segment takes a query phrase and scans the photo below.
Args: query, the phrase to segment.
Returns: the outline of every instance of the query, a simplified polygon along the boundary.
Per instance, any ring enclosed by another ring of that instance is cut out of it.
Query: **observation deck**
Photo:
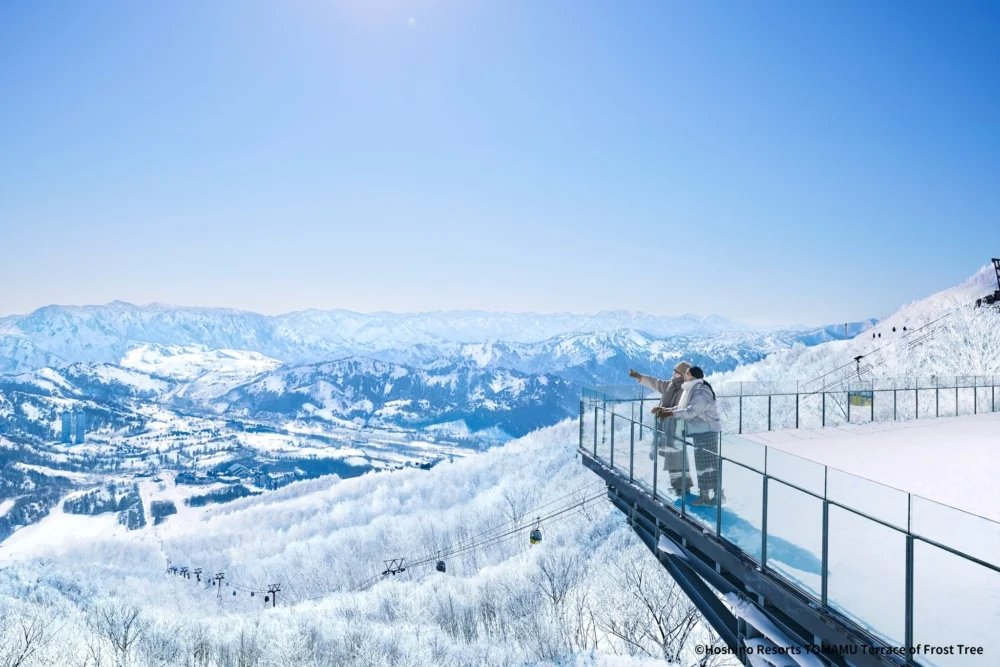
[[[640,386],[585,389],[580,406],[580,453],[584,464],[607,482],[608,496],[728,646],[748,665],[981,666],[1000,664],[1000,523],[756,442],[735,433],[723,433],[717,451],[698,445],[681,420],[655,421],[648,411],[659,399]],[[963,412],[962,393],[969,393],[969,413],[996,409],[994,381],[950,387],[871,387],[868,391],[895,393],[897,419],[900,412],[900,392],[909,392],[914,413],[936,393],[939,408],[943,391],[954,398],[954,409]],[[796,646],[801,654],[766,663],[767,656],[742,653],[750,643]],[[670,466],[693,478],[694,490],[681,494],[671,482],[661,449],[678,450]],[[724,401],[746,406],[747,395],[726,396],[718,392],[725,429],[739,426]],[[698,488],[698,466],[716,471],[710,490]],[[757,395],[752,400],[770,403],[772,421],[776,397]],[[691,504],[705,490],[712,499],[706,504]],[[826,645],[832,649],[815,653],[811,648]]]

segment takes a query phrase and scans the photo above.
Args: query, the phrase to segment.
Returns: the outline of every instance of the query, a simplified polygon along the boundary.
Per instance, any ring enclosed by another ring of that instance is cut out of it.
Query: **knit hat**
[[[683,376],[692,366],[688,362],[684,361],[680,361],[674,368],[673,370]]]

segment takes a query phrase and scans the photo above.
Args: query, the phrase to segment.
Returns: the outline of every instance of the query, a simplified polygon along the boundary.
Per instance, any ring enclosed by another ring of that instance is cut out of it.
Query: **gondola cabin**
[[[539,528],[535,528],[530,532],[529,537],[530,544],[534,545],[542,542],[543,537],[542,532]]]
[[[436,564],[436,570],[437,572],[446,573],[446,562],[443,560],[439,560]]]

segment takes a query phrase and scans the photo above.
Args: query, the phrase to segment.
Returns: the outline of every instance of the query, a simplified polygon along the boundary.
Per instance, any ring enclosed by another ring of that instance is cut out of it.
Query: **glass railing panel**
[[[692,479],[690,453],[685,461],[684,440],[677,435],[682,432],[682,423],[674,418],[665,420],[657,420],[657,429],[654,436],[657,442],[657,497],[663,502],[674,506],[679,512],[681,508],[681,486],[682,474],[686,475],[688,479]]]
[[[587,452],[593,452],[594,436],[596,428],[595,415],[595,410],[593,405],[589,400],[585,399],[582,406],[580,418],[581,422],[580,434],[581,432],[580,445]]]
[[[825,427],[835,427],[847,423],[848,409],[848,393],[845,391],[832,391],[824,393],[824,401]]]
[[[825,466],[815,462],[768,446],[765,472],[770,476],[776,478],[822,497],[824,493]]]
[[[915,411],[919,419],[936,417],[939,412],[939,393],[937,388],[921,388],[915,391],[918,396]]]
[[[907,414],[912,414],[914,395],[912,391],[889,388],[891,389],[876,390],[874,395],[875,421],[881,422],[903,420]]]
[[[635,382],[634,383],[617,385],[599,385],[592,388],[598,398],[609,401],[627,401],[654,396],[658,396],[657,392]]]
[[[906,549],[906,534],[831,504],[829,509],[828,566],[828,604],[891,646],[903,646],[905,641]]]
[[[648,493],[652,494],[654,482],[654,468],[657,456],[655,447],[659,444],[658,432],[654,429],[647,425],[636,425],[636,441],[633,474],[633,481],[640,486]],[[639,435],[643,436],[640,441]]]
[[[819,428],[823,426],[823,419],[822,414],[824,404],[822,394],[802,394],[799,399],[799,428]]]
[[[719,486],[720,478],[719,433],[696,433],[687,436],[688,463],[689,471],[693,459],[693,471],[692,480],[694,484],[693,493],[688,495],[684,506],[688,517],[698,522],[714,535],[717,531],[719,503],[721,492]]]
[[[613,468],[628,478],[630,470],[630,459],[632,448],[632,421],[626,417],[623,417],[616,414],[612,414],[613,422],[612,434],[613,438]]]
[[[596,417],[596,452],[595,456],[605,464],[610,464],[610,459],[611,411],[602,407],[598,407]]]
[[[938,417],[959,416],[958,407],[961,390],[956,387],[939,387],[936,391],[936,399],[938,407]],[[971,414],[971,407],[969,411]]]
[[[721,480],[723,491],[721,523],[721,536],[757,560],[761,560],[762,546],[763,496],[763,474],[731,461],[723,459]]]
[[[827,468],[827,490],[826,497],[830,500],[887,523],[904,531],[908,528],[908,517],[909,493],[832,468]]]
[[[911,498],[911,516],[910,530],[914,534],[1000,567],[1000,523],[945,505],[914,495]]]
[[[763,473],[765,469],[766,451],[766,446],[739,436],[725,433],[722,438],[722,457],[754,469],[758,472]]]
[[[768,396],[744,396],[742,400],[742,409],[738,409],[739,414],[738,419],[742,424],[742,432],[747,433],[764,432],[770,430],[768,427]]]
[[[723,432],[726,433],[738,433],[739,429],[739,408],[740,396],[720,396],[717,392],[717,407],[719,414]]]
[[[915,378],[916,387],[920,389],[932,389],[941,386],[941,379],[936,376],[920,376]]]
[[[796,395],[794,393],[774,395],[771,398],[771,430],[776,430],[791,429],[796,427]]]
[[[917,412],[916,400],[918,392],[914,389],[897,389],[893,398],[888,400],[894,400],[896,407],[896,419],[900,421],[908,421],[916,418]]]
[[[817,598],[821,596],[822,512],[822,500],[772,479],[768,483],[767,507],[767,543],[766,566],[779,573]]]
[[[1000,663],[1000,573],[919,540],[914,541],[914,614],[913,629],[914,645],[920,646],[955,647],[950,654],[928,654],[924,650],[916,657],[919,664],[937,667],[981,667]],[[957,651],[958,644],[983,648],[983,654],[962,654]]]

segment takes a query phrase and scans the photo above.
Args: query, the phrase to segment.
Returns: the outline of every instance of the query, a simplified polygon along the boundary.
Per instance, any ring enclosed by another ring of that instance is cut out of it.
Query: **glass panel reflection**
[[[981,667],[988,664],[996,664],[1000,651],[1000,579],[999,573],[919,540],[914,541],[914,645],[947,647],[961,645],[983,647],[983,655],[940,654],[929,655],[925,652],[916,657],[921,664],[937,667]]]
[[[821,464],[788,453],[769,446],[767,453],[766,471],[768,475],[776,478],[815,494],[823,497],[824,491],[825,467]]]
[[[908,528],[908,493],[832,468],[828,468],[827,476],[827,498],[904,530]]]
[[[613,455],[614,468],[626,477],[629,475],[630,463],[631,421],[624,417],[614,414],[613,441],[614,448]]]
[[[822,513],[822,500],[786,485],[772,478],[768,483],[767,516],[767,546],[766,565],[819,598],[821,593]]]
[[[829,509],[829,535],[828,600],[830,605],[891,646],[903,646],[905,639],[905,580],[906,538],[905,534],[844,509],[831,505]]]
[[[723,492],[721,526],[723,537],[757,560],[761,560],[762,546],[763,495],[763,475],[731,461],[724,460],[722,464],[722,482]]]

